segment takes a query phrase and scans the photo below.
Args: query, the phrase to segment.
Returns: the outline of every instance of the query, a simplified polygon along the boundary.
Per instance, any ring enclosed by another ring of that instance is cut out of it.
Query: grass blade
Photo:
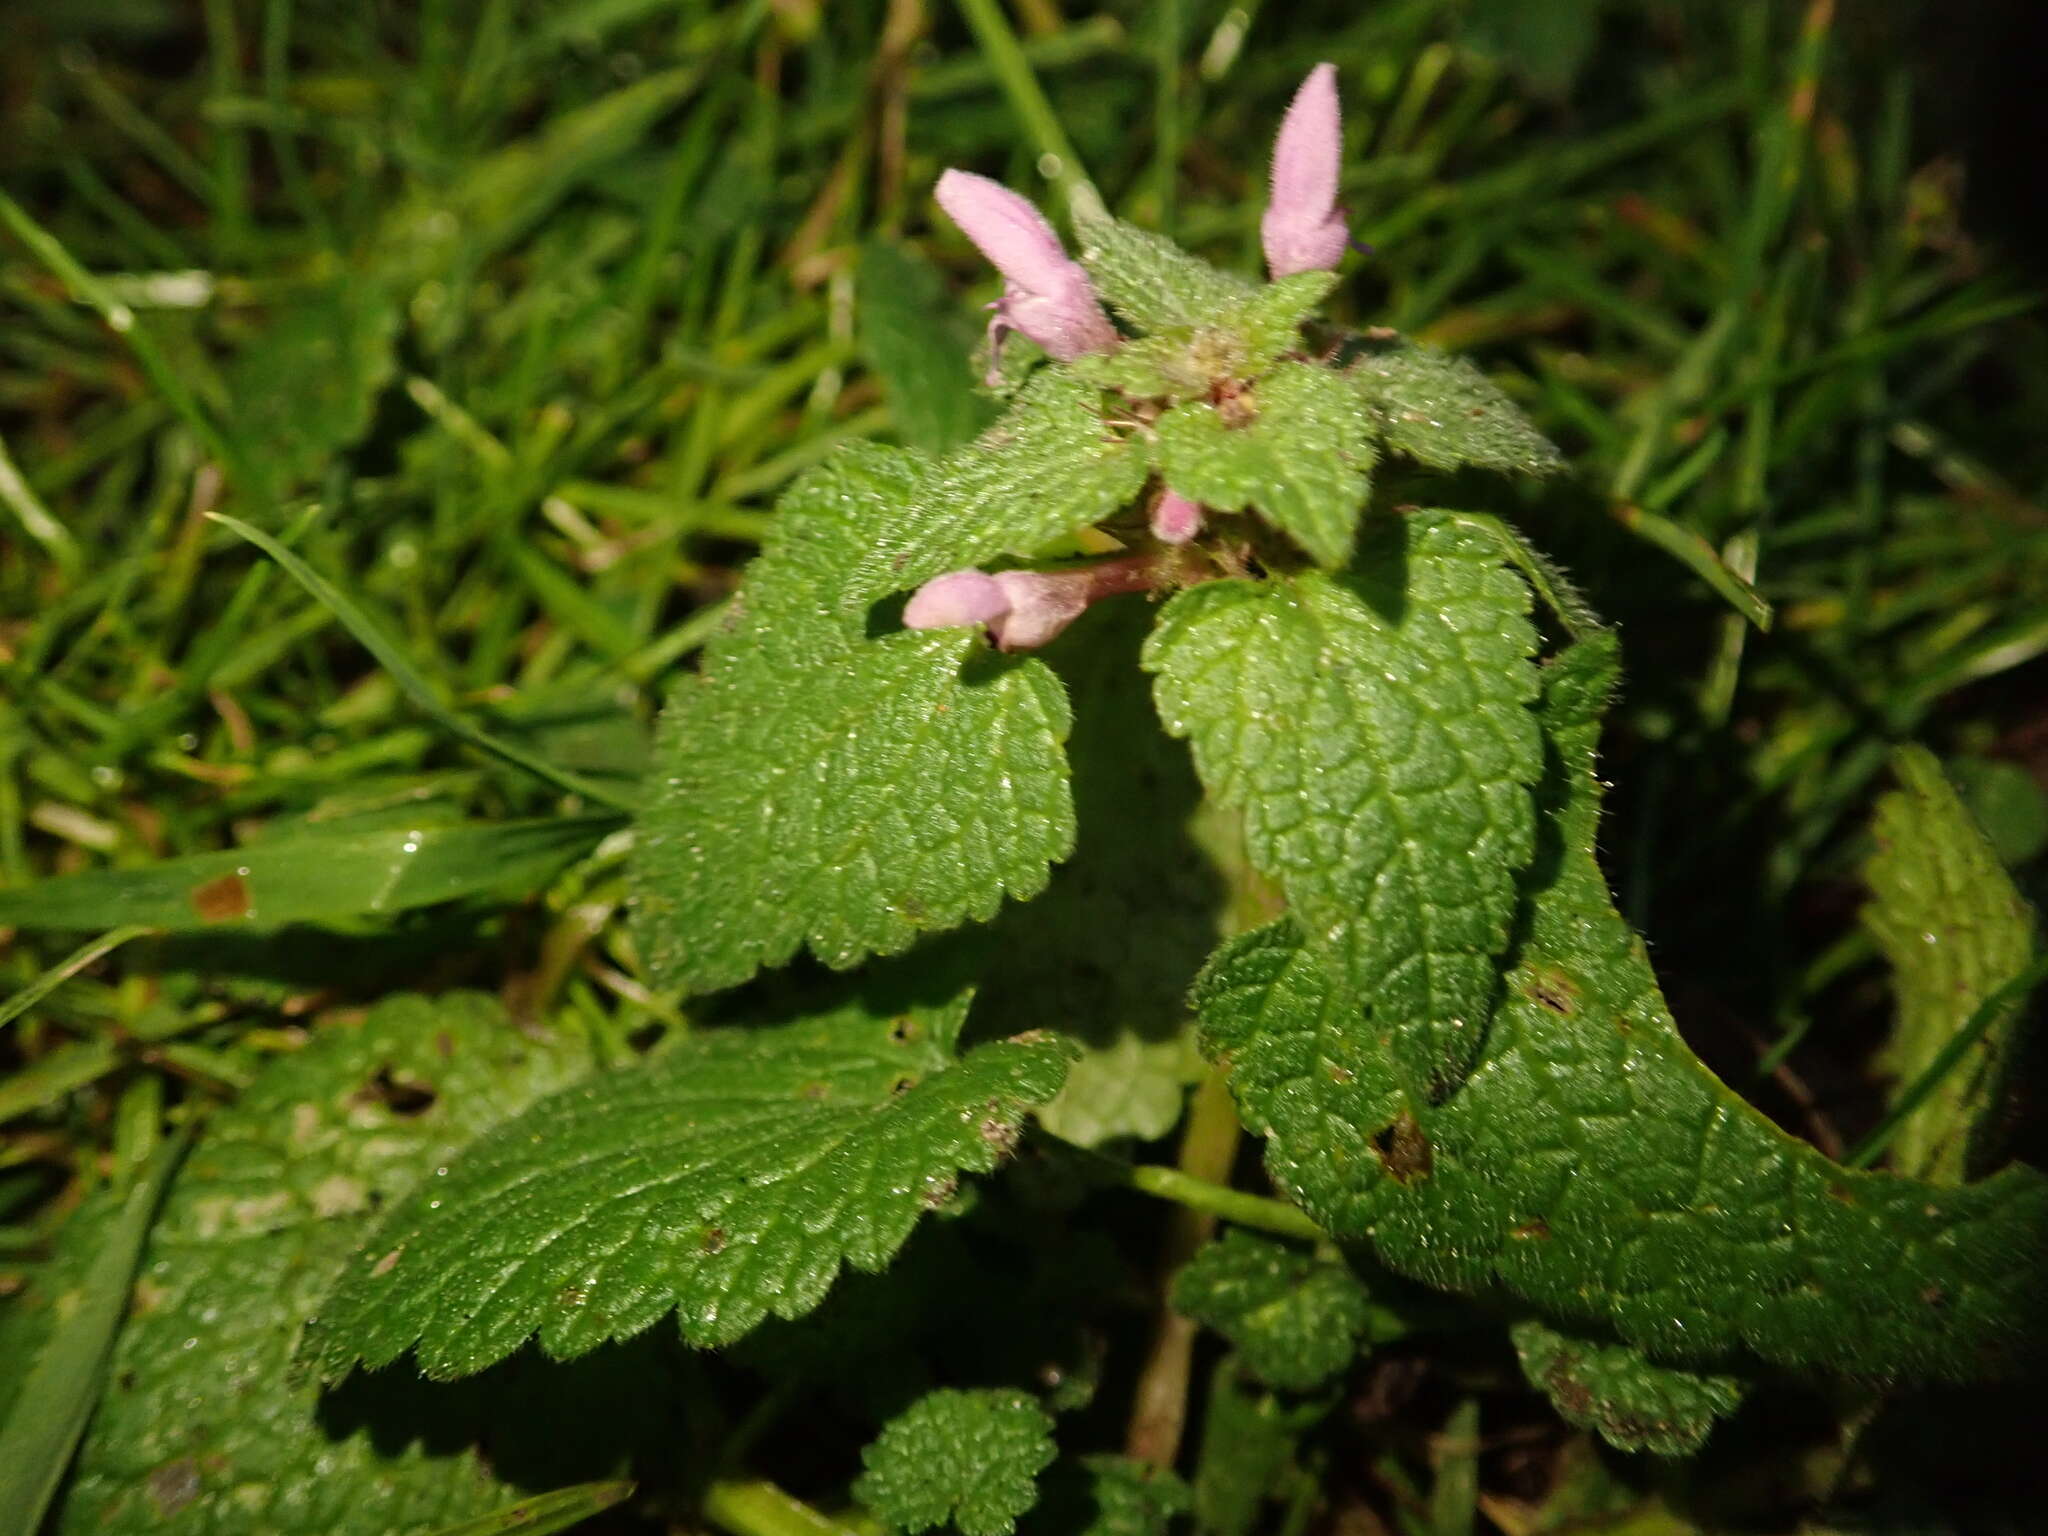
[[[68,979],[130,940],[153,931],[147,925],[127,925],[115,928],[82,946],[61,962],[0,1004],[0,1029],[4,1027],[26,1012]],[[4,900],[9,893],[0,891],[0,900]]]
[[[458,715],[440,700],[430,684],[372,618],[300,557],[267,534],[234,517],[210,512],[208,516],[261,549],[327,608],[378,661],[418,707],[457,738],[568,793],[620,810],[631,810],[631,803],[612,791],[504,742]]]
[[[519,1501],[489,1514],[436,1529],[430,1536],[497,1536],[501,1533],[517,1532],[524,1536],[544,1536],[567,1529],[623,1501],[635,1491],[636,1484],[630,1481],[591,1482],[564,1488]]]
[[[470,823],[409,829],[291,831],[244,847],[176,858],[133,869],[91,871],[58,877],[0,893],[0,924],[39,929],[88,929],[123,924],[170,930],[272,926],[353,916],[385,914],[494,890],[535,890],[623,823],[617,815],[596,814],[505,823]]]
[[[111,1347],[127,1307],[131,1283],[165,1186],[189,1141],[189,1133],[162,1147],[128,1192],[86,1276],[80,1305],[51,1335],[22,1384],[9,1419],[0,1430],[0,1536],[33,1536],[50,1504],[98,1398]]]

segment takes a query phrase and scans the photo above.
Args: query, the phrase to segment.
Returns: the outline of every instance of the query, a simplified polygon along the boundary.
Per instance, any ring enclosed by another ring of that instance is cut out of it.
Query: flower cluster
[[[1121,342],[1083,267],[1068,255],[1055,230],[1028,199],[985,177],[949,168],[936,185],[936,201],[1004,277],[1004,292],[994,304],[989,333],[993,353],[1009,330],[1022,333],[1058,362],[1114,349]],[[1296,92],[1276,139],[1271,170],[1271,197],[1261,222],[1262,247],[1273,278],[1336,267],[1349,240],[1345,219],[1336,202],[1341,161],[1341,116],[1334,65],[1318,64]],[[983,625],[1003,650],[1031,649],[1049,642],[1097,598],[1141,588],[1154,562],[1141,556],[1080,569],[1051,572],[961,570],[934,578],[912,595],[903,619],[912,630]],[[1182,546],[1200,535],[1204,520],[1201,505],[1169,489],[1162,492],[1150,515],[1150,532],[1161,545]]]

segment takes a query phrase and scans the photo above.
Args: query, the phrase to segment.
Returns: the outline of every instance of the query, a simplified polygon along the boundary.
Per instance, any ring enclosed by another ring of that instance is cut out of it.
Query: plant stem
[[[1171,1467],[1177,1458],[1185,1426],[1192,1356],[1198,1325],[1172,1308],[1167,1297],[1173,1277],[1213,1234],[1217,1218],[1213,1207],[1223,1203],[1212,1196],[1201,1206],[1186,1202],[1172,1217],[1161,1256],[1160,1311],[1151,1348],[1136,1389],[1125,1449],[1133,1458],[1163,1468]],[[1183,1195],[1202,1185],[1219,1197],[1233,1194],[1225,1187],[1241,1133],[1228,1090],[1226,1069],[1217,1065],[1196,1089],[1174,1176],[1160,1180],[1161,1169],[1147,1177],[1154,1193],[1163,1193],[1166,1185],[1179,1185]]]
[[[706,1491],[701,1510],[709,1521],[736,1536],[856,1536],[856,1532],[764,1480],[722,1480],[713,1482]]]

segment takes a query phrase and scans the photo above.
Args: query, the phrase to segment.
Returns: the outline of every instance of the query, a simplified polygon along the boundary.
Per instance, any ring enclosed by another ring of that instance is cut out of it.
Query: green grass
[[[1375,252],[1350,264],[1336,310],[1474,355],[1563,444],[1575,473],[1527,498],[1475,480],[1470,505],[1525,525],[1625,633],[1630,680],[1607,766],[1617,785],[1611,867],[1689,1026],[1742,1085],[1819,1084],[1796,1128],[1853,1143],[1883,1109],[1856,1077],[1884,1002],[1852,909],[1866,816],[1892,742],[1922,739],[1958,768],[2024,882],[2041,883],[2041,655],[2048,650],[2048,338],[2026,282],[1971,239],[1941,147],[1919,136],[1903,51],[1831,29],[1829,5],[1619,7],[1584,33],[1581,5],[1371,4],[884,5],[882,1],[480,0],[380,7],[272,0],[124,6],[19,0],[0,97],[0,899],[0,991],[29,996],[0,1023],[0,1266],[37,1252],[116,1151],[123,1167],[329,1015],[392,986],[478,984],[621,1038],[676,1011],[645,983],[624,926],[614,810],[631,801],[661,690],[709,633],[784,484],[849,439],[923,439],[932,392],[887,388],[853,323],[873,285],[931,284],[967,324],[992,283],[928,196],[940,168],[963,164],[1043,195],[1088,195],[1234,265],[1253,264],[1266,135],[1300,74],[1327,56],[1344,74],[1352,223]],[[275,940],[207,930],[236,867],[290,869],[299,928]],[[32,882],[90,870],[100,881],[47,908]],[[919,265],[862,255],[877,241],[908,244]],[[520,828],[574,815],[543,848]]]

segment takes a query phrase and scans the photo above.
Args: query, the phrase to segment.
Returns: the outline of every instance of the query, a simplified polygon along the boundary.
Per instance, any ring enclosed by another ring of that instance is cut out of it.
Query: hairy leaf
[[[1447,470],[1467,466],[1531,474],[1550,474],[1562,466],[1556,449],[1530,424],[1517,406],[1469,362],[1423,345],[1401,342],[1370,347],[1352,361],[1345,376],[1368,407],[1386,447],[1432,468]]]
[[[854,532],[859,555],[839,600],[842,611],[862,614],[877,598],[914,587],[932,576],[1006,555],[1030,556],[1076,529],[1102,521],[1138,495],[1149,468],[1143,436],[1124,437],[1105,426],[1098,389],[1061,371],[1048,368],[1031,377],[1006,414],[974,441],[943,459],[884,506],[877,506]]]
[[[1355,530],[1368,493],[1374,455],[1363,412],[1340,376],[1314,363],[1289,362],[1262,378],[1251,393],[1221,405],[1189,400],[1168,410],[1156,424],[1160,469],[1171,488],[1218,511],[1253,509],[1295,540],[1325,567],[1342,566],[1350,556]]]
[[[989,1044],[953,1059],[967,998],[906,1008],[874,987],[827,1011],[783,1026],[713,1028],[690,1038],[651,1066],[612,1072],[552,1097],[467,1150],[442,1178],[391,1213],[355,1260],[310,1336],[315,1361],[329,1375],[390,1362],[411,1347],[429,1377],[465,1376],[507,1356],[535,1333],[548,1354],[565,1359],[644,1330],[673,1309],[688,1342],[705,1347],[734,1342],[770,1315],[792,1319],[819,1305],[845,1262],[869,1271],[889,1263],[922,1214],[950,1196],[960,1171],[991,1171],[1013,1146],[1026,1109],[1057,1093],[1068,1058],[1064,1044],[1046,1036]]]
[[[1177,398],[1206,397],[1230,381],[1251,381],[1299,346],[1301,327],[1336,283],[1335,274],[1326,271],[1295,274],[1258,289],[1216,313],[1207,324],[1194,328],[1177,327],[1128,341],[1111,352],[1082,355],[1065,366],[1071,375],[1134,397]]]
[[[1116,219],[1097,219],[1082,226],[1080,259],[1100,295],[1121,315],[1144,333],[1203,326],[1242,306],[1254,292],[1253,285],[1239,277],[1221,271],[1180,249],[1169,239]]]
[[[495,1003],[471,994],[431,1001],[407,996],[380,1004],[360,1025],[328,1025],[212,1119],[173,1183],[146,1248],[130,1314],[116,1342],[107,1392],[91,1424],[54,1529],[82,1533],[361,1533],[366,1536],[443,1524],[503,1505],[520,1458],[474,1450],[485,1403],[421,1402],[400,1383],[365,1383],[388,1443],[375,1447],[369,1423],[331,1400],[291,1360],[301,1326],[354,1249],[373,1210],[403,1194],[473,1135],[586,1070],[588,1055],[580,1040],[518,1032]],[[74,1218],[61,1254],[10,1310],[0,1358],[15,1359],[23,1340],[76,1303],[99,1218],[90,1207]],[[546,1420],[543,1402],[565,1412],[575,1393],[553,1380],[545,1400],[521,1399],[506,1410]],[[433,1441],[391,1446],[388,1435],[431,1421]]]
[[[919,934],[993,916],[1004,895],[1033,896],[1072,845],[1073,817],[1062,747],[1070,719],[1060,684],[1040,662],[997,659],[966,629],[866,637],[864,610],[895,578],[861,589],[853,576],[886,526],[904,516],[923,477],[918,461],[903,453],[867,450],[842,454],[786,497],[776,537],[748,575],[739,628],[715,643],[703,674],[683,681],[666,710],[655,755],[656,785],[640,822],[633,873],[638,938],[649,965],[662,980],[697,992],[732,985],[791,958],[804,942],[834,967],[907,947]],[[962,545],[939,562],[957,564]]]
[[[1639,939],[1616,913],[1593,853],[1598,807],[1593,750],[1615,648],[1603,634],[1548,665],[1543,716],[1554,761],[1543,790],[1548,844],[1525,879],[1524,931],[1481,1057],[1462,1089],[1442,1104],[1416,1103],[1371,1030],[1359,1028],[1356,996],[1291,920],[1225,945],[1196,988],[1207,1050],[1232,1063],[1232,1085],[1248,1127],[1268,1138],[1267,1165],[1275,1180],[1340,1239],[1369,1241],[1387,1265],[1441,1287],[1469,1290],[1501,1285],[1559,1317],[1610,1331],[1665,1363],[1713,1365],[1746,1351],[1788,1365],[1956,1378],[2024,1371],[2044,1348],[2033,1266],[2015,1259],[2048,1248],[2048,1178],[2017,1166],[1981,1183],[1947,1189],[1885,1174],[1851,1174],[1782,1132],[1708,1073],[1678,1036]]]
[[[2020,974],[2034,957],[2034,916],[1931,753],[1907,746],[1892,758],[1899,787],[1878,801],[1874,829],[1877,849],[1864,870],[1873,898],[1862,915],[1893,967],[1899,1019],[1884,1060],[1902,1087],[1915,1083],[1984,1001]],[[1899,1171],[1949,1185],[1984,1170],[1983,1132],[1990,1130],[2004,1073],[2027,1015],[2024,999],[2016,999],[1901,1124],[1891,1145],[1891,1165]]]
[[[914,1534],[949,1523],[966,1536],[1007,1536],[1038,1499],[1037,1475],[1055,1458],[1052,1418],[1029,1395],[1009,1390],[947,1390],[930,1392],[892,1420],[863,1452],[864,1472],[854,1484],[855,1497],[889,1525]]]
[[[1370,1304],[1365,1288],[1346,1265],[1309,1254],[1234,1228],[1202,1248],[1174,1280],[1171,1302],[1178,1311],[1216,1330],[1236,1346],[1247,1369],[1270,1386],[1296,1392],[1314,1389],[1350,1365],[1369,1322]]]
[[[1440,514],[1418,514],[1378,527],[1351,574],[1265,582],[1217,581],[1186,592],[1167,606],[1145,654],[1168,730],[1191,738],[1197,769],[1213,796],[1244,809],[1252,861],[1281,885],[1294,917],[1328,954],[1356,1008],[1346,1026],[1389,1047],[1406,1089],[1419,1101],[1439,1099],[1461,1081],[1483,1042],[1516,901],[1515,871],[1532,857],[1535,822],[1529,787],[1541,768],[1529,593],[1489,538]]]
[[[1745,1384],[1734,1377],[1693,1372],[1656,1364],[1632,1346],[1575,1338],[1531,1318],[1516,1324],[1510,1332],[1525,1373],[1571,1425],[1593,1429],[1617,1449],[1671,1456],[1691,1455],[1703,1444],[1715,1421],[1735,1411],[1745,1394]]]

